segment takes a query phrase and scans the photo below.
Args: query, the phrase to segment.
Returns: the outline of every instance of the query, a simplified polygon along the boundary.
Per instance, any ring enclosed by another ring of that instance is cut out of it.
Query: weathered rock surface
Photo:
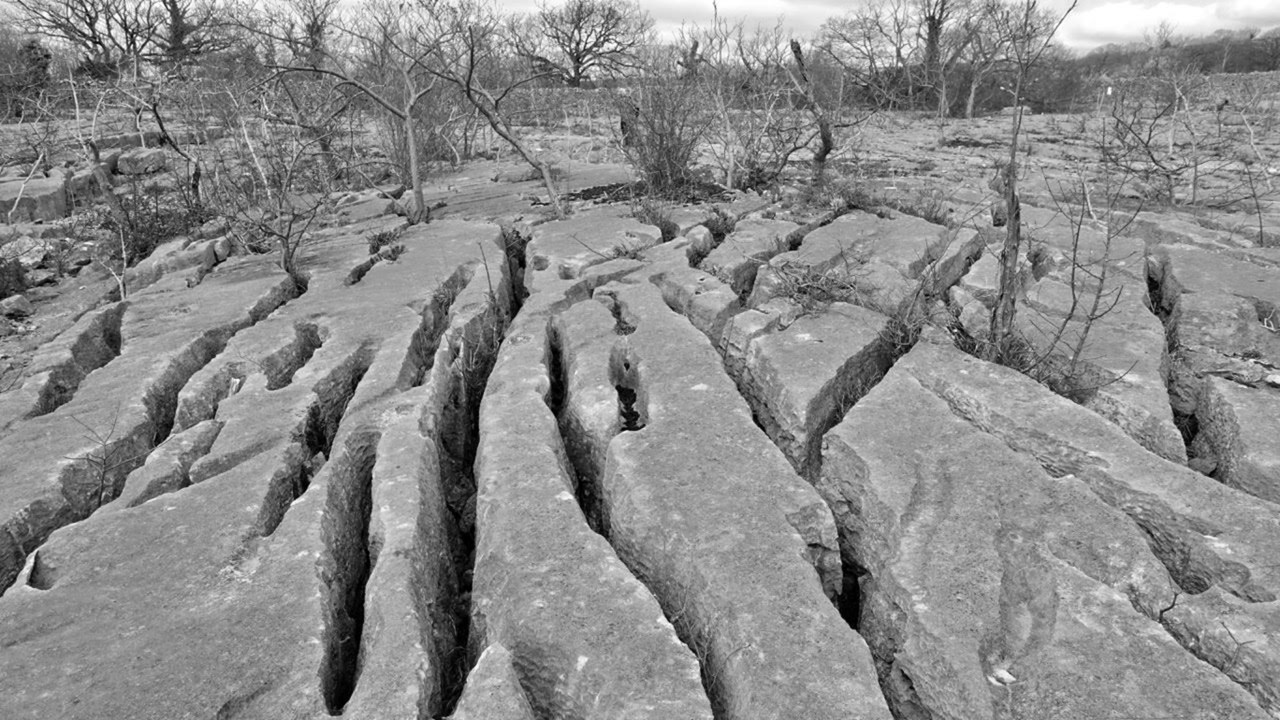
[[[21,295],[12,295],[0,301],[0,315],[16,319],[20,319],[28,317],[35,313],[35,309],[31,302]]]
[[[1055,273],[1027,287],[1017,323],[1022,335],[1038,353],[1047,353],[1046,370],[1063,391],[1115,423],[1143,446],[1168,460],[1186,462],[1185,442],[1174,425],[1166,383],[1170,373],[1164,325],[1147,307],[1145,280],[1115,273],[1096,299],[1088,288],[1071,291],[1071,285]]]
[[[969,357],[944,344],[923,342],[896,364],[893,372],[908,372],[920,385],[946,402],[952,413],[1018,451],[1032,456],[1052,478],[1078,477],[1100,500],[1124,513],[1145,535],[1152,552],[1164,564],[1180,593],[1178,601],[1151,600],[1168,608],[1162,623],[1191,653],[1214,665],[1251,692],[1272,715],[1280,709],[1280,655],[1275,649],[1280,632],[1280,568],[1273,559],[1280,550],[1280,507],[1225,486],[1190,469],[1155,457],[1108,421],[1012,371]],[[1245,639],[1243,646],[1230,638]]]
[[[1187,715],[1212,718],[1266,717],[1250,696],[1221,673],[1187,653],[1153,619],[1176,590],[1162,566],[1143,544],[1141,533],[1073,476],[1049,477],[1031,457],[1016,452],[952,412],[945,401],[910,374],[910,355],[826,436],[821,487],[838,514],[846,549],[866,570],[861,628],[876,657],[888,698],[900,717],[973,718],[1067,716],[1071,717]]]
[[[28,179],[24,176],[19,178],[7,178],[0,182],[0,216],[6,217],[6,222],[24,222],[57,220],[65,217],[68,209],[67,178],[61,169],[55,168],[46,175],[38,171]]]
[[[293,295],[293,284],[260,262],[243,265],[195,292],[187,293],[185,283],[162,282],[134,296],[141,301],[127,306],[120,330],[122,353],[80,382],[74,396],[51,413],[32,418],[0,435],[0,453],[8,459],[0,473],[0,483],[6,490],[0,503],[0,587],[9,587],[26,555],[55,529],[85,517],[99,505],[115,496],[126,474],[142,463],[150,449],[170,431],[174,398],[188,378],[219,351],[233,334],[261,320]]]
[[[1167,459],[1186,462],[1186,446],[1174,422],[1167,388],[1171,373],[1165,328],[1148,301],[1145,249],[1140,239],[1082,217],[1068,217],[1062,212],[1026,206],[1023,210],[1024,229],[1032,249],[1021,260],[1017,288],[1016,332],[1027,346],[1034,373],[1059,391],[1113,421],[1146,448]],[[998,246],[992,246],[958,283],[949,296],[965,329],[975,338],[989,334],[990,310],[995,302],[999,273]]]
[[[1196,374],[1219,374],[1248,383],[1256,383],[1268,368],[1280,367],[1280,288],[1275,280],[1280,262],[1264,263],[1257,257],[1251,262],[1220,253],[1185,245],[1165,245],[1156,249],[1149,264],[1149,272],[1157,287],[1157,298],[1163,312],[1169,316],[1182,358]]]
[[[660,242],[661,234],[657,228],[626,217],[624,210],[605,208],[581,213],[568,220],[535,228],[526,250],[529,273],[526,284],[530,293],[542,289],[537,285],[544,277],[548,280],[578,278],[587,267],[619,258],[631,256]],[[552,272],[544,275],[539,271],[548,270]]]
[[[1229,485],[1272,501],[1280,501],[1280,461],[1274,436],[1280,399],[1269,380],[1280,367],[1280,290],[1275,279],[1280,261],[1261,250],[1236,254],[1183,244],[1160,246],[1148,264],[1154,300],[1165,317],[1175,356],[1169,379],[1173,410],[1193,419],[1199,434],[1191,437],[1189,452],[1194,466]]]
[[[891,220],[856,211],[809,233],[797,249],[774,257],[762,271],[747,303],[752,307],[758,307],[773,298],[786,295],[811,295],[815,301],[847,300],[890,314],[906,308],[923,296],[934,296],[954,284],[982,251],[982,242],[973,229],[954,231],[911,216],[902,216]],[[834,297],[823,297],[834,284],[840,292]]]
[[[343,709],[379,716],[441,713],[444,690],[458,663],[454,608],[460,603],[457,527],[446,499],[454,490],[439,467],[466,416],[445,411],[467,382],[482,382],[483,355],[463,350],[473,341],[500,331],[507,281],[496,226],[444,223],[406,240],[410,249],[400,260],[374,268],[364,283],[343,285],[350,265],[365,255],[363,243],[322,243],[313,249],[310,301],[258,319],[258,333],[294,333],[299,317],[326,328],[324,343],[309,353],[262,354],[250,336],[238,337],[211,365],[238,354],[249,368],[214,417],[176,437],[173,452],[164,447],[125,485],[131,496],[56,533],[34,552],[17,584],[0,599],[3,673],[23,689],[0,700],[5,716],[81,717],[218,715],[244,717],[309,717]],[[124,319],[125,353],[91,375],[66,408],[83,402],[95,376],[113,372],[143,336],[130,322],[167,305],[148,293],[138,293]],[[472,281],[436,297],[461,265],[468,281],[482,275],[479,248],[487,244],[498,294]],[[173,300],[212,301],[209,291],[239,274],[221,269],[196,288],[167,288]],[[50,663],[79,668],[71,686],[44,670]],[[222,425],[205,458],[190,462],[207,440],[208,422]],[[66,618],[92,618],[92,624],[67,626]],[[268,270],[262,281],[279,282]]]
[[[791,242],[790,235],[798,230],[800,226],[789,221],[748,218],[737,223],[733,231],[723,241],[701,260],[699,267],[715,276],[730,287],[734,293],[744,298],[751,291],[759,268],[773,257],[789,249]]]
[[[621,557],[653,591],[685,640],[699,652],[714,708],[726,717],[768,717],[791,713],[808,717],[887,717],[862,640],[845,624],[824,592],[834,595],[841,584],[830,516],[815,493],[795,475],[778,449],[751,422],[748,406],[735,394],[717,353],[697,329],[667,307],[656,287],[643,282],[603,286],[595,295],[609,294],[622,316],[635,318],[635,331],[618,336],[610,311],[603,307],[588,315],[565,316],[557,331],[566,375],[565,405],[570,427],[600,427],[601,405],[613,404],[621,432],[598,431],[587,438],[606,459],[592,492],[599,498],[602,529]],[[593,465],[580,465],[579,482],[592,482]],[[607,452],[597,446],[607,439]]]
[[[696,657],[678,638],[655,598],[619,559],[607,541],[591,530],[575,498],[574,479],[552,409],[547,326],[552,311],[570,294],[569,282],[548,280],[543,291],[530,297],[509,332],[484,396],[477,476],[473,649],[497,642],[510,649],[514,665],[536,714],[541,717],[638,717],[711,718],[711,707],[699,681]]]
[[[164,150],[160,148],[134,148],[124,151],[117,160],[116,170],[119,174],[134,176],[154,174],[168,168],[168,158]]]
[[[534,720],[535,716],[513,667],[510,653],[499,643],[485,649],[468,677],[465,689],[451,720]]]
[[[21,385],[0,396],[0,434],[17,420],[51,412],[72,398],[83,380],[91,373],[119,355],[121,347],[121,325],[127,303],[121,302],[87,313],[70,328],[59,335],[39,350],[26,371],[26,377]]]
[[[1280,392],[1243,386],[1218,377],[1210,376],[1204,380],[1196,411],[1198,432],[1193,443],[1193,454],[1213,468],[1209,474],[1228,485],[1272,502],[1280,503]]]
[[[842,302],[832,304],[823,314],[802,316],[786,326],[754,336],[745,349],[741,372],[736,378],[761,425],[801,474],[809,478],[820,460],[818,452],[822,434],[840,420],[846,410],[874,384],[888,367],[891,351],[887,337],[890,319],[874,311]]]
[[[112,281],[89,267],[70,289],[28,291],[37,313],[10,323],[30,348],[0,376],[0,718],[489,718],[754,720],[758,718],[1280,718],[1280,508],[1277,481],[1273,284],[1280,253],[1190,234],[1176,241],[1118,239],[1026,206],[1032,246],[1021,276],[1020,321],[1065,319],[1080,283],[1069,250],[1101,251],[1120,302],[1091,328],[1082,378],[1111,380],[1066,399],[1027,377],[956,350],[970,341],[938,303],[947,297],[964,327],[982,331],[995,275],[981,238],[902,215],[828,212],[773,222],[758,196],[720,208],[739,225],[721,244],[688,208],[658,228],[635,221],[628,207],[595,207],[563,221],[507,216],[504,226],[454,217],[530,212],[536,181],[501,184],[462,173],[429,188],[434,222],[412,226],[387,210],[397,191],[352,193],[314,230],[299,259],[306,281],[295,285],[265,256],[236,256],[218,227],[169,243],[128,275],[128,300],[111,302]],[[45,231],[20,226],[21,253],[48,262]],[[1080,323],[1070,320],[1061,336],[1078,340]]]

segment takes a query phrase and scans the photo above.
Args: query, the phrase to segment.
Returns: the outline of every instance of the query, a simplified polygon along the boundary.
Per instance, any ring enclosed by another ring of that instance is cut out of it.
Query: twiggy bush
[[[705,125],[701,117],[698,87],[690,82],[671,81],[650,84],[631,94],[618,96],[617,104],[625,127],[622,145],[625,154],[650,192],[659,196],[678,199],[688,194],[697,181],[692,168],[699,144],[703,137]]]

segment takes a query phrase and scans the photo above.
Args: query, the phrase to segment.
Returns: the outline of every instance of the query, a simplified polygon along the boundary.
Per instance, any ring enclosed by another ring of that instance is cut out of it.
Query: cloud
[[[1064,22],[1059,37],[1068,46],[1086,50],[1107,43],[1121,43],[1141,41],[1146,33],[1152,32],[1163,22],[1173,26],[1175,34],[1194,36],[1207,35],[1218,29],[1238,29],[1250,26],[1267,27],[1280,24],[1280,4],[1273,0],[1228,0],[1220,2],[1158,2],[1127,0],[1119,2],[1106,2],[1077,10]]]
[[[1271,26],[1280,25],[1280,4],[1273,0],[1231,0],[1227,2],[1217,3],[1216,14],[1219,18],[1228,22],[1239,23],[1243,26],[1257,26],[1265,28]]]

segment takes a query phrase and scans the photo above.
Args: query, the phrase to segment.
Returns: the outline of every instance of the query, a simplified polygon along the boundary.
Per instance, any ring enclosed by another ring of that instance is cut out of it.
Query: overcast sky
[[[1252,26],[1266,29],[1280,24],[1280,0],[1081,0],[1060,31],[1059,38],[1065,44],[1083,52],[1102,44],[1142,40],[1144,32],[1166,21],[1174,25],[1176,34],[1204,35],[1221,28],[1236,29]],[[719,0],[720,14],[728,18],[746,18],[750,24],[774,24],[781,16],[785,25],[800,34],[813,33],[826,18],[857,8],[865,0]],[[712,0],[638,0],[655,19],[659,32],[670,33],[684,22],[705,23],[712,18]],[[533,9],[535,0],[500,0],[499,4],[511,10]],[[1043,6],[1063,10],[1070,5],[1070,0],[1040,0]]]

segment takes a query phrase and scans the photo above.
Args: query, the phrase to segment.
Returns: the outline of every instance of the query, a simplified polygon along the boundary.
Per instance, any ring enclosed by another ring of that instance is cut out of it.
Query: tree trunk
[[[412,111],[412,107],[408,107],[403,118],[407,148],[409,159],[413,201],[413,205],[408,214],[408,219],[411,224],[418,224],[429,220],[429,214],[427,210],[423,190],[420,166],[420,150],[416,141]]]
[[[925,29],[925,72],[933,76],[932,83],[935,91],[939,96],[938,100],[939,108],[942,108],[945,102],[945,92],[941,54],[941,38],[943,27],[944,19],[941,8],[937,14],[926,15],[924,19]]]
[[[826,115],[822,113],[817,116],[817,121],[819,128],[820,147],[814,154],[813,160],[814,184],[821,186],[825,181],[825,167],[827,159],[834,148],[834,139],[830,122]]]
[[[975,74],[970,84],[966,105],[965,117],[971,120],[974,116],[975,101],[977,89],[980,78]]]
[[[1013,129],[1010,140],[1010,151],[1007,163],[998,168],[996,177],[991,181],[991,188],[1001,194],[1004,199],[1006,214],[1006,235],[1001,251],[996,303],[992,311],[990,327],[991,350],[996,361],[1005,361],[1009,359],[1014,328],[1014,321],[1018,288],[1018,264],[1021,242],[1020,201],[1017,191],[1017,151],[1021,122],[1021,107],[1015,109]],[[1016,88],[1020,93],[1021,85],[1020,81]]]
[[[949,116],[949,110],[948,95],[945,69],[940,67],[938,74],[938,114],[939,118],[945,118]]]

